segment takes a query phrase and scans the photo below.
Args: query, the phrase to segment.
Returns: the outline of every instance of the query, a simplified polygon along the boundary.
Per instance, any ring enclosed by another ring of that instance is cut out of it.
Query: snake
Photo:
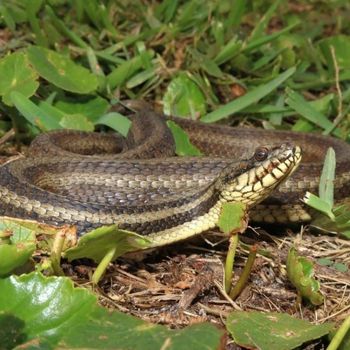
[[[341,140],[316,134],[281,131],[203,123],[199,121],[175,117],[167,118],[147,107],[135,109],[129,117],[132,123],[126,139],[119,134],[88,132],[73,130],[56,130],[41,134],[34,139],[25,156],[5,163],[0,168],[0,216],[30,219],[57,226],[68,224],[76,225],[79,236],[97,227],[115,224],[118,228],[131,231],[146,237],[150,243],[149,247],[156,247],[182,240],[216,227],[224,204],[233,202],[246,204],[250,219],[257,222],[278,223],[300,223],[311,221],[310,211],[302,204],[301,199],[306,191],[317,192],[324,156],[328,147],[334,147],[337,157],[337,175],[335,185],[335,201],[343,201],[350,193],[350,146]],[[169,118],[177,124],[188,134],[190,141],[205,155],[200,157],[175,157],[175,141],[167,125]]]

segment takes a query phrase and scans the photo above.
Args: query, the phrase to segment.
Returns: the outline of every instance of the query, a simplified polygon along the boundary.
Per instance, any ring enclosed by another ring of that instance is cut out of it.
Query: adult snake
[[[148,237],[154,247],[186,238],[216,226],[224,202],[243,202],[251,209],[250,216],[254,221],[275,222],[300,222],[310,220],[310,216],[299,200],[306,191],[317,192],[319,178],[326,149],[331,146],[335,149],[337,157],[337,174],[335,186],[335,199],[342,200],[350,193],[350,146],[342,141],[314,134],[301,134],[288,131],[274,131],[213,125],[177,118],[172,118],[189,134],[191,141],[207,156],[203,157],[174,157],[174,142],[163,117],[146,108],[130,117],[133,123],[126,140],[114,134],[87,133],[76,131],[55,131],[40,135],[33,142],[26,157],[9,162],[0,167],[0,215],[21,218],[28,218],[55,225],[68,223],[77,225],[80,234],[98,226],[116,223],[119,228],[131,230]],[[303,151],[303,161],[297,170],[301,157],[300,146]]]

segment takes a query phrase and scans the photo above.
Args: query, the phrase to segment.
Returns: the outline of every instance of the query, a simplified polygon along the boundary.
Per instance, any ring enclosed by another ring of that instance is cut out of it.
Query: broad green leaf
[[[59,128],[63,128],[70,129],[86,131],[94,131],[94,124],[90,121],[88,117],[80,113],[70,114],[72,113],[66,113],[55,107],[45,101],[44,101],[39,104],[39,108],[46,113],[56,120],[57,120],[59,124]],[[42,124],[46,123],[45,119]],[[47,127],[50,128],[49,124]]]
[[[311,207],[321,212],[326,215],[333,220],[335,219],[334,215],[332,211],[332,207],[329,202],[325,201],[320,198],[309,192],[307,192],[302,200],[302,201]]]
[[[53,118],[58,121],[60,121],[68,114],[64,112],[54,106],[50,103],[46,101],[40,101],[38,105],[39,108],[48,115],[49,115]]]
[[[81,258],[88,258],[92,259],[96,262],[100,262],[110,250],[116,248],[114,259],[128,252],[144,249],[149,245],[148,239],[135,233],[123,230],[117,229],[116,225],[109,226],[104,226],[96,229],[84,234],[79,240],[77,246],[69,249],[64,252],[64,255],[69,261]]]
[[[60,121],[59,123],[62,128],[78,130],[87,131],[93,131],[94,129],[94,125],[85,115],[79,114],[66,114]]]
[[[329,68],[332,72],[334,69],[334,61],[331,52],[331,47],[335,48],[334,49],[335,55],[338,67],[341,69],[350,69],[350,36],[341,34],[336,36],[328,37],[320,41],[319,44],[321,51],[326,59]]]
[[[109,108],[109,103],[104,99],[100,97],[95,97],[85,102],[71,101],[58,101],[55,103],[55,107],[66,113],[71,114],[81,114],[86,116],[89,120],[93,122],[106,113]]]
[[[12,92],[16,91],[22,94],[26,97],[29,97],[33,95],[39,86],[37,73],[33,70],[29,64],[28,59],[24,52],[20,51],[15,52],[6,56],[0,60],[0,94],[5,104],[12,106],[13,104],[10,96]]]
[[[241,203],[224,203],[219,217],[218,226],[222,232],[226,234],[235,232],[240,231],[244,227],[245,227],[244,223],[246,215],[246,206]]]
[[[4,349],[11,349],[15,346],[30,347],[33,343],[37,349],[97,349],[112,350],[116,349],[125,350],[151,350],[164,349],[164,343],[169,350],[185,349],[189,348],[195,350],[214,350],[219,348],[223,332],[219,330],[213,325],[207,323],[194,325],[180,330],[170,330],[164,326],[151,324],[117,311],[112,312],[99,306],[95,296],[85,289],[79,288],[74,288],[71,280],[64,277],[44,277],[38,273],[33,273],[17,277],[13,276],[0,280],[0,330],[1,344]]]
[[[115,112],[111,112],[101,116],[101,117],[95,120],[95,124],[98,125],[105,125],[120,133],[121,134],[126,137],[128,133],[129,129],[131,125],[131,121],[126,117],[119,113]]]
[[[226,323],[227,328],[236,343],[243,348],[265,350],[286,350],[299,348],[302,344],[322,337],[328,334],[334,326],[330,323],[325,323],[318,325],[314,325],[304,320],[294,318],[287,314],[279,313],[273,313],[234,311],[228,317]]]
[[[303,257],[298,256],[297,251],[293,248],[291,248],[288,255],[287,262],[287,271],[288,277],[291,282],[298,291],[302,297],[308,300],[314,305],[319,305],[323,303],[323,297],[319,291],[319,283],[313,277],[314,271],[313,266],[311,261]]]
[[[293,67],[282,73],[274,79],[266,84],[262,84],[240,97],[210,113],[201,118],[201,121],[211,123],[220,120],[240,111],[257,102],[280,86],[282,84],[295,73],[295,68]]]
[[[82,94],[86,94],[96,90],[98,85],[98,80],[96,76],[91,73],[85,68],[80,65],[75,64],[72,60],[54,51],[34,46],[32,46],[26,49],[31,64],[39,75],[54,85],[67,91]]]
[[[335,175],[336,159],[335,152],[333,148],[328,148],[323,167],[320,179],[319,186],[319,197],[330,205],[330,207],[333,207],[334,197],[334,183]]]
[[[350,203],[346,203],[339,206],[334,207],[332,212],[334,217],[330,218],[329,216],[321,214],[322,212],[314,217],[310,225],[320,231],[327,232],[337,233],[347,239],[350,239]],[[319,199],[318,197],[315,198]]]
[[[167,121],[167,124],[171,131],[174,139],[175,141],[175,153],[180,156],[198,156],[202,155],[202,154],[199,149],[192,144],[187,134],[186,133],[179,125],[172,121]]]
[[[4,217],[0,217],[0,275],[5,275],[14,269],[21,266],[27,262],[36,248],[42,251],[52,251],[53,242],[58,232],[64,230],[65,237],[62,247],[62,251],[76,245],[76,231],[67,227],[59,227],[43,224],[36,221]],[[39,240],[37,240],[37,236],[41,236]]]
[[[200,89],[196,83],[185,73],[182,73],[172,80],[168,86],[163,98],[163,109],[164,113],[168,115],[185,116],[197,116],[202,115],[206,113],[206,101],[205,97]]]
[[[8,274],[16,268],[25,264],[32,255],[36,246],[35,230],[19,224],[19,223],[4,218],[0,220],[0,277]]]
[[[43,109],[42,109],[36,105],[24,95],[18,92],[11,92],[11,99],[13,104],[26,119],[33,125],[39,128],[40,130],[45,131],[61,128],[56,114],[54,117],[52,114],[48,113]]]

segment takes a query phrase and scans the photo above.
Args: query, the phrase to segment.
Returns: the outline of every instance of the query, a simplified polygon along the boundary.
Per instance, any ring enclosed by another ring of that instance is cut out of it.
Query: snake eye
[[[257,148],[254,154],[254,159],[255,157],[256,161],[264,161],[267,157],[269,152],[268,148],[264,147],[260,147],[258,148]]]

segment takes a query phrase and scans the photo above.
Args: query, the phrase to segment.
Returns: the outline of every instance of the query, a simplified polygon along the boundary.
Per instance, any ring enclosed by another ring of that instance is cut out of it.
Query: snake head
[[[300,147],[287,143],[276,147],[258,147],[255,151],[253,156],[249,159],[241,162],[237,168],[237,165],[228,167],[224,170],[224,174],[218,184],[218,187],[222,200],[228,202],[240,202],[245,204],[249,207],[253,206],[263,200],[278,186],[296,170],[301,160],[302,153]]]

